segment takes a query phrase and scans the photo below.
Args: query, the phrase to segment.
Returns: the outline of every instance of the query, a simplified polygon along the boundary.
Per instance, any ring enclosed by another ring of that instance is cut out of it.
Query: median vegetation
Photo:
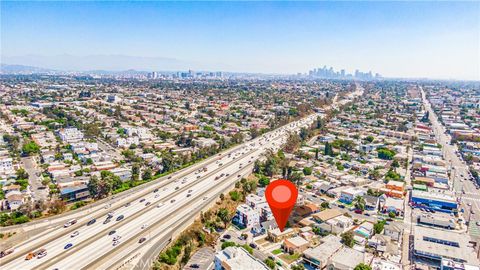
[[[172,270],[181,269],[188,261],[193,253],[203,246],[214,246],[219,236],[230,224],[238,205],[244,202],[247,195],[255,191],[257,187],[259,178],[253,175],[247,178],[243,178],[235,184],[235,188],[226,195],[221,194],[215,205],[210,209],[200,214],[200,218],[196,219],[192,224],[159,255],[153,265],[153,270],[167,269]],[[236,243],[230,242],[224,242],[221,247],[224,248]],[[248,252],[253,252],[252,248],[248,246],[243,246]]]

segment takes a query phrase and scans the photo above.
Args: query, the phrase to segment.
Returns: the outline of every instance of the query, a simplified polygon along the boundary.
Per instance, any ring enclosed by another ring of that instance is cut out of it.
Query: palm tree
[[[353,201],[354,204],[356,208],[362,211],[366,210],[365,209],[366,202],[364,198],[361,196],[356,196],[354,200]]]

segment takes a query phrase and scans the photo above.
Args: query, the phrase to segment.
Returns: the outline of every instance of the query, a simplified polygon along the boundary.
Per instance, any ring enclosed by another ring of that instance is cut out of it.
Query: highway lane
[[[73,211],[71,211],[52,217],[41,219],[18,225],[9,226],[0,228],[1,233],[20,228],[27,230],[31,227],[34,229],[46,228],[61,224],[71,219],[85,216],[103,210],[103,208],[115,202],[123,200],[124,203],[128,202],[134,195],[139,194],[142,196],[148,192],[144,192],[148,187],[152,190],[159,184],[168,179],[183,176],[187,173],[192,172],[210,163],[218,158],[218,156],[213,156],[203,161],[193,165],[180,171],[133,188],[110,197],[105,198]],[[226,150],[219,155],[231,153],[245,146],[242,144]]]
[[[221,181],[215,182],[212,178],[209,185],[202,186],[200,189],[192,193],[193,200],[187,198],[185,193],[180,195],[177,202],[171,205],[170,209],[159,209],[158,213],[151,213],[144,220],[153,222],[149,234],[164,234],[168,232],[172,229],[187,216],[191,214],[192,210],[200,206],[205,202],[204,197],[222,191],[239,179],[235,177],[230,177],[229,181]],[[100,241],[96,240],[93,246],[84,251],[78,252],[59,263],[52,266],[61,269],[72,269],[73,265],[78,267],[78,262],[82,262],[87,259],[91,261],[86,264],[81,263],[82,269],[104,269],[108,267],[104,263],[101,267],[97,266],[96,260],[98,257],[100,261],[106,257],[110,257],[111,244],[106,241]],[[124,254],[125,250],[121,250],[122,247],[127,250],[140,246],[138,239],[145,234],[138,223],[132,225],[124,229],[126,230],[121,232],[117,230],[122,236],[122,240],[125,240],[125,245],[116,250],[114,256]],[[110,264],[117,262],[114,260],[108,260]],[[234,168],[230,171],[235,172],[237,168]],[[76,263],[71,261],[78,261]]]
[[[146,248],[141,245],[134,245],[135,241],[130,241],[131,245],[126,246],[126,248],[120,251],[116,251],[114,255],[110,256],[102,256],[105,258],[100,258],[100,262],[96,262],[88,265],[84,269],[115,269],[119,266],[123,265],[125,261],[131,261],[131,256],[136,257],[135,255],[140,253],[145,253],[146,251],[141,252]],[[157,238],[159,243],[164,243],[168,236],[176,231],[176,224],[188,219],[192,216],[192,211],[186,211],[184,215],[176,215],[176,220],[166,220],[167,224],[162,226],[156,230],[159,233],[154,237]],[[225,189],[232,185],[237,179],[232,178],[233,182],[224,181],[222,186],[215,186],[211,189],[217,189],[217,191],[210,190],[207,194],[219,194],[225,192]],[[139,257],[138,258],[137,263],[141,262],[141,266],[147,267],[149,264],[147,259]],[[264,146],[266,148],[272,147],[274,150],[278,149],[281,144],[277,143],[270,143]],[[244,168],[242,174],[247,175],[253,167],[253,163],[250,163],[248,168]],[[155,252],[150,252],[150,256],[155,256]],[[193,211],[196,214],[202,209],[199,207],[198,211]],[[214,201],[216,199],[216,195],[211,197]],[[155,246],[152,250],[158,250]],[[161,224],[160,222],[156,224]]]
[[[99,269],[119,269],[123,266],[128,262],[129,267],[135,264],[135,269],[147,269],[151,266],[151,262],[155,259],[156,255],[163,249],[163,245],[166,245],[174,232],[178,229],[174,228],[171,228],[171,232],[164,232],[157,238],[156,242],[159,243],[159,246],[153,248],[149,248],[147,252],[143,247],[126,250],[128,256],[124,256],[120,261],[118,256],[114,256],[110,257],[110,261],[103,264],[97,264],[89,265],[89,267],[94,266]],[[363,93],[363,88],[359,87],[360,90],[350,95],[350,97],[355,97]],[[273,150],[280,148],[280,147],[286,139],[281,142],[277,143],[272,146]],[[344,104],[351,101],[347,99],[340,102],[342,104]],[[312,119],[317,118],[314,115]],[[144,256],[140,256],[141,253]],[[217,195],[221,193],[220,191]],[[199,209],[197,212],[201,211]]]
[[[127,231],[129,234],[135,232],[135,228],[139,230],[144,223],[150,225],[163,217],[164,214],[168,214],[172,210],[179,209],[186,202],[190,200],[187,194],[191,194],[191,197],[195,197],[198,193],[211,186],[215,186],[220,180],[213,180],[218,176],[214,175],[209,175],[208,177],[192,186],[188,189],[182,189],[180,193],[176,194],[174,197],[170,197],[166,200],[153,200],[152,205],[149,207],[136,218],[122,223],[121,227],[115,228],[119,235],[123,231]],[[248,156],[247,156],[233,163],[226,168],[222,168],[223,171],[232,171],[232,168],[238,167],[238,162],[247,161]],[[94,252],[93,256],[99,253],[99,247],[91,248]],[[107,235],[108,231],[112,229],[108,228],[102,231],[101,233]],[[72,253],[78,249],[74,247],[68,252]],[[154,204],[162,203],[162,206],[159,208]],[[108,243],[108,251],[111,247],[111,243]],[[73,254],[73,257],[80,254],[78,252]],[[128,234],[127,236],[121,238],[128,238]],[[70,254],[69,261],[72,257]],[[88,256],[85,258],[93,258]],[[95,239],[95,244],[98,242]],[[191,190],[191,192],[187,191]]]
[[[96,233],[95,228],[97,228],[98,225],[94,226],[96,224],[93,224],[90,230],[90,227],[89,230],[93,232],[90,233],[92,234]],[[286,128],[285,131],[286,131],[292,128],[295,128],[295,124],[294,126],[291,126],[291,128]],[[80,237],[76,239],[76,240],[76,241],[80,241],[83,238]],[[91,236],[89,235],[91,234],[85,234],[81,232],[81,234],[87,235],[85,237]],[[233,153],[231,158],[234,159],[235,157],[235,156]],[[54,243],[49,243],[49,245],[52,245]],[[54,245],[58,248],[58,244]],[[9,266],[11,265],[9,265],[4,264],[5,266]],[[22,263],[22,270],[24,266]],[[137,209],[132,209],[132,211],[136,210]],[[249,144],[254,144],[255,142],[251,143]],[[215,166],[215,164],[210,165],[213,166]],[[128,215],[128,213],[124,213],[127,215]],[[74,243],[74,248],[75,246],[75,244],[77,243]],[[33,262],[31,261],[26,261],[29,262]],[[259,142],[261,139],[260,137]],[[77,240],[77,239],[81,239],[79,240]],[[48,254],[47,257],[49,257]],[[154,195],[149,195],[152,196]],[[245,151],[244,149],[243,151]],[[26,267],[28,267],[27,265]],[[149,199],[150,201],[150,198]]]
[[[163,198],[178,187],[178,191],[179,190],[193,180],[198,181],[204,180],[203,176],[198,180],[196,180],[198,176],[202,175],[202,173],[195,174],[194,172],[183,184],[180,180],[175,180],[175,181],[162,188],[157,194],[160,194],[159,198],[155,198],[156,194],[150,193],[144,197],[145,201],[142,203],[137,203],[133,202],[131,207],[125,209],[123,205],[121,207],[119,212],[115,213],[116,214],[114,218],[121,214],[125,215],[125,219],[128,219],[130,214],[138,212],[144,205],[148,201],[155,201],[159,199]],[[88,234],[85,234],[83,226],[87,221],[92,219],[79,221],[77,225],[81,228],[75,228],[75,230],[79,230],[80,234],[76,237],[75,241],[79,241],[84,238],[81,236],[87,237],[92,234],[97,233],[96,229],[101,225],[106,216],[106,215],[97,218],[97,222],[91,226],[85,227],[92,233]],[[209,176],[215,174],[221,170],[215,162],[214,162],[208,166],[210,172],[207,172],[206,176]],[[71,229],[70,230],[60,227],[58,228],[61,232],[66,231],[60,235],[69,237],[70,233],[74,230]],[[232,154],[231,158],[226,157],[229,159],[234,160],[236,154]],[[52,241],[49,241],[48,246],[52,245]],[[27,252],[32,251],[32,249],[28,249]],[[58,234],[56,238],[60,238]],[[185,180],[185,177],[181,178]],[[7,266],[7,264],[1,264]]]
[[[254,158],[250,157],[252,163],[255,158],[258,158],[262,151],[272,147],[267,143],[264,147],[260,147],[261,141],[266,141],[265,137],[276,141],[279,145],[285,141],[289,131],[296,130],[298,131],[299,127],[312,122],[316,119],[317,115],[316,114],[304,119],[303,119],[298,122],[293,123],[271,132],[267,133],[262,136],[243,145],[235,148],[231,151],[228,151],[220,156],[222,158],[228,155],[227,153],[237,153],[238,156],[240,152],[247,151],[255,148],[259,154],[254,156]],[[10,263],[4,260],[0,262],[2,266],[2,269],[26,269],[36,268],[37,262],[43,260],[41,259],[34,259],[30,261],[24,261],[22,255],[26,254],[26,249],[21,252],[15,252],[16,256],[14,260]],[[79,235],[71,242],[75,241],[73,247],[68,250],[75,250],[77,246],[79,246],[82,241],[86,241],[92,239],[92,235],[96,235],[93,238],[97,237],[99,232],[96,230],[99,230],[101,220],[97,217],[97,222],[79,231]],[[85,222],[91,219],[91,217],[86,217],[75,225],[68,229],[58,228],[61,233],[49,233],[48,236],[50,236],[49,240],[53,240],[68,237],[73,230],[80,230],[80,227],[84,226]],[[53,258],[55,254],[62,253],[64,244],[55,242],[53,243],[47,243],[53,245],[47,248],[48,253],[46,257],[47,259],[51,255]],[[118,214],[125,214],[125,221],[121,221],[128,224],[134,221],[138,225],[138,220],[132,218],[132,221],[128,220],[128,216],[133,213],[138,214],[138,210],[136,207],[132,207],[130,211],[126,210],[115,213]],[[152,200],[164,198],[165,195],[171,194],[172,190],[167,187],[165,194],[159,191],[159,195],[156,199],[154,194],[146,195],[145,199]],[[187,176],[185,183],[178,184],[179,180],[183,175],[180,177],[174,177],[167,183],[174,185],[175,181],[177,185],[187,185],[187,183],[193,175]],[[219,158],[212,158],[208,164],[208,166],[216,166]],[[122,204],[127,200],[119,200],[112,209],[123,207]],[[146,193],[144,192],[132,200],[132,197],[127,197],[129,202],[134,201]],[[215,172],[224,170],[223,165],[219,163],[218,168]],[[206,177],[199,176],[199,182],[203,182],[202,180],[208,179],[210,175]],[[37,242],[37,247],[34,245],[26,245],[29,247],[35,247],[28,251],[32,251],[39,247]],[[179,188],[177,193],[184,192],[184,188]],[[147,192],[151,192],[156,186],[152,186]],[[232,154],[230,159],[234,160],[235,154]],[[109,209],[105,209],[102,214],[103,216]],[[8,256],[7,258],[14,258],[14,256]],[[243,157],[248,158],[248,153]],[[113,220],[108,224],[114,224]],[[238,158],[238,161],[242,161],[243,159]],[[190,170],[190,172],[194,172],[196,170]],[[62,239],[62,241],[69,240],[67,239]],[[228,156],[225,161],[227,163]],[[239,162],[235,162],[235,164],[239,164]],[[196,166],[196,168],[201,167],[202,166]],[[238,168],[234,169],[238,171]],[[211,171],[209,167],[209,172]],[[86,258],[87,260],[91,258]],[[103,231],[109,230],[107,229]],[[45,261],[44,257],[43,261]]]
[[[176,185],[175,182],[179,180],[178,179],[174,179],[162,186],[161,185],[162,191],[168,190],[172,190]],[[82,222],[87,222],[93,218],[95,218],[91,216],[88,216],[81,219],[79,219],[78,224],[73,226],[69,229],[73,232],[73,228],[81,226]],[[38,239],[30,239],[27,244],[27,248],[33,244],[41,241],[44,240],[47,235],[43,235],[38,237]],[[218,164],[217,166],[214,162],[211,162],[211,163],[205,166],[208,170],[212,171],[213,169],[217,169]],[[104,210],[102,207],[103,213],[99,216],[94,217],[96,218],[100,218],[105,215],[106,215],[107,212],[112,211],[109,209],[115,209],[115,207],[110,207],[112,208]],[[122,209],[124,203],[120,201],[115,204],[116,208],[121,209]],[[60,226],[57,226],[57,229],[63,226],[63,224],[60,224]],[[16,247],[18,249],[24,246],[22,245]],[[197,176],[204,174],[202,173],[198,173]],[[217,156],[215,160],[216,160],[220,159]],[[155,189],[153,189],[146,194],[148,194],[152,191]],[[237,153],[235,151],[231,153]],[[181,182],[179,185],[182,186]],[[184,176],[182,179],[185,178]]]

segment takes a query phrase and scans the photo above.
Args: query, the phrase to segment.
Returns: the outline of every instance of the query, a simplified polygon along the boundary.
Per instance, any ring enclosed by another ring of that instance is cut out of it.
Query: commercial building
[[[260,270],[269,270],[268,266],[259,260],[254,257],[244,249],[240,247],[228,247],[223,250],[218,252],[215,256],[214,261],[216,270],[249,270],[253,269]]]
[[[454,196],[453,196],[448,193],[432,192],[428,192],[417,190],[412,190],[411,200],[412,206],[421,208],[425,208],[437,211],[449,213],[456,211],[458,207],[458,203]]]
[[[417,218],[418,223],[421,224],[448,229],[455,229],[455,226],[456,227],[454,218],[447,214],[443,213],[438,213],[432,214],[428,213],[424,213],[420,215]]]
[[[466,234],[462,234],[451,231],[441,230],[418,226],[414,226],[414,234],[413,253],[416,259],[418,259],[435,267],[440,267],[441,265],[442,259],[448,259],[460,263],[465,263],[473,265],[479,265],[480,263],[476,256],[476,252],[469,244],[469,236]]]

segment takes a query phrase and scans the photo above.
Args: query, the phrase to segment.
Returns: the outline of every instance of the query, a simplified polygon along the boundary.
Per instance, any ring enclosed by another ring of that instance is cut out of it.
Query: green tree
[[[372,270],[372,269],[369,265],[362,263],[358,264],[354,269],[355,270]]]
[[[227,227],[227,225],[231,218],[228,209],[224,208],[221,208],[217,213],[217,215],[223,223],[225,228]]]
[[[152,178],[152,170],[150,168],[146,168],[148,169],[145,169],[142,175],[142,180],[147,181],[151,180]]]
[[[258,181],[258,184],[262,187],[263,187],[267,186],[270,182],[269,178],[265,176],[262,175],[262,177],[261,175]]]
[[[271,269],[275,269],[276,267],[275,261],[270,258],[268,258],[263,262]]]
[[[386,221],[382,220],[380,221],[379,221],[375,224],[374,225],[374,232],[377,234],[379,234],[383,231],[384,227],[385,223],[386,225]]]
[[[40,147],[34,142],[33,141],[29,141],[25,143],[24,143],[22,147],[22,150],[23,154],[30,156],[30,155],[38,153],[40,151]]]
[[[354,245],[354,236],[352,232],[353,231],[348,231],[342,234],[341,233],[341,237],[343,244],[349,247],[353,247]]]
[[[223,250],[228,247],[235,246],[236,246],[236,243],[235,242],[227,241],[225,242],[223,242],[221,246],[222,251]]]
[[[329,156],[334,156],[333,148],[332,145],[328,142],[325,143],[324,155]]]
[[[327,202],[323,202],[322,201],[321,206],[323,209],[330,208],[329,203]]]
[[[378,158],[385,160],[392,160],[396,154],[396,152],[392,150],[385,148],[378,148],[377,150]]]
[[[371,135],[370,135],[366,137],[365,140],[370,143],[372,143],[373,142],[375,138]]]
[[[312,169],[311,167],[304,167],[303,170],[304,175],[311,175],[313,170]]]
[[[28,179],[29,175],[25,170],[24,168],[19,168],[16,172],[16,180],[23,180]]]
[[[365,206],[366,202],[363,196],[356,196],[353,201],[354,204],[356,208],[362,211],[366,210],[365,209]]]

